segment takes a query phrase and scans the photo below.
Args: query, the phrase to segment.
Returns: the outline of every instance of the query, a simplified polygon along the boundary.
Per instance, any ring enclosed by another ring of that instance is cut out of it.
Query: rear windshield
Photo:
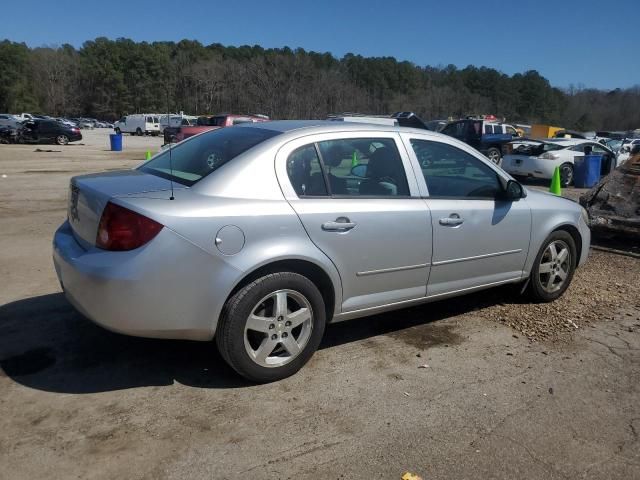
[[[191,186],[223,165],[262,142],[281,133],[279,132],[265,129],[245,127],[230,127],[204,133],[179,143],[140,166],[138,169],[144,172],[175,181],[184,185]]]

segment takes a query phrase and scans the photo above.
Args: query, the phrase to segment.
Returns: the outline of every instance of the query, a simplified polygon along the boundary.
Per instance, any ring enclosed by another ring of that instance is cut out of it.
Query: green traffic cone
[[[358,162],[357,155],[356,151],[354,151],[352,156],[351,167],[352,168],[358,166]]]
[[[561,196],[561,185],[560,172],[559,167],[556,167],[553,174],[551,183],[549,191],[554,194],[554,195]]]
[[[145,159],[147,160],[151,159],[152,155],[150,150],[147,150]]]

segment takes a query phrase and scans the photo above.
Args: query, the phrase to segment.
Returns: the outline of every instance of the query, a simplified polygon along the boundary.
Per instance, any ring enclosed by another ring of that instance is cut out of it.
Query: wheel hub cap
[[[566,282],[569,274],[571,262],[571,254],[568,245],[563,241],[557,240],[550,243],[545,250],[541,258],[539,266],[539,279],[541,287],[548,293],[552,293],[556,292],[562,288]]]
[[[255,305],[245,325],[244,340],[246,352],[254,362],[264,367],[277,367],[287,364],[299,355],[309,341],[313,325],[313,312],[309,302],[301,293],[291,290],[279,290],[266,296]]]

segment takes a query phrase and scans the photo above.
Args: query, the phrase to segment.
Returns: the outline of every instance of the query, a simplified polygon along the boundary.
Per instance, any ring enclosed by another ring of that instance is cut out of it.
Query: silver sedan
[[[508,283],[522,284],[534,301],[553,301],[565,292],[577,267],[585,262],[591,241],[585,211],[573,201],[526,189],[474,149],[450,137],[427,131],[388,126],[324,121],[277,121],[243,125],[203,133],[163,151],[136,169],[74,177],[70,182],[68,218],[55,234],[53,253],[55,268],[68,300],[84,315],[107,329],[136,336],[215,341],[223,357],[238,373],[258,383],[276,380],[293,374],[306,363],[320,344],[326,324],[423,303]]]

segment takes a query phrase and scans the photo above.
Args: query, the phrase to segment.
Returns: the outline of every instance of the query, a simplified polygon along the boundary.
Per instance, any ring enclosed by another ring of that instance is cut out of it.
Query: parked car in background
[[[181,126],[176,133],[175,138],[178,142],[195,135],[207,131],[230,126],[247,123],[256,123],[269,121],[269,117],[262,115],[249,115],[227,114],[199,117],[194,126]]]
[[[165,128],[170,127],[177,128],[181,126],[195,125],[197,121],[198,117],[196,116],[186,115],[182,114],[165,114],[159,116],[160,126],[160,130],[164,133]]]
[[[18,115],[15,115],[23,121],[30,120],[31,120],[35,117],[32,114],[28,113],[22,113]]]
[[[160,134],[160,125],[159,116],[154,114],[131,114],[133,115],[128,115],[115,122],[113,127],[116,133],[127,133],[140,136],[145,135],[151,135],[156,136]]]
[[[631,152],[635,147],[640,145],[640,138],[627,138],[622,141],[619,150],[617,154],[617,163],[618,165],[624,162],[631,156]]]
[[[586,261],[591,240],[585,211],[574,201],[523,187],[477,151],[456,139],[429,131],[390,126],[326,121],[279,121],[239,125],[206,132],[176,145],[135,169],[71,178],[67,221],[54,233],[53,250],[54,266],[66,297],[88,318],[113,331],[137,336],[216,341],[222,356],[238,373],[255,382],[270,382],[294,374],[310,359],[322,340],[326,324],[438,300],[504,284],[520,284],[535,301],[549,302],[561,297],[571,282],[575,269]]]
[[[616,154],[606,146],[594,141],[581,139],[550,139],[542,140],[525,139],[514,142],[511,153],[504,156],[502,164],[503,169],[517,178],[525,178],[529,177],[543,179],[551,179],[556,167],[560,168],[561,185],[565,187],[573,183],[574,163],[575,157],[585,156],[585,151],[603,155],[603,165],[602,172],[606,174],[617,165]]]
[[[74,127],[79,128],[79,127],[78,123],[77,123],[65,118],[56,118],[55,120],[64,125],[68,127]]]
[[[180,119],[180,124],[175,126],[171,125],[164,128],[163,131],[164,145],[176,142],[178,134],[183,127],[189,127],[197,125],[197,117],[186,117],[186,116]]]
[[[23,120],[21,118],[11,114],[0,114],[0,126],[2,126],[16,128],[21,124]]]
[[[65,145],[70,142],[82,140],[82,136],[79,128],[75,127],[68,127],[54,120],[31,120],[24,123],[19,133],[18,141],[21,143],[55,143],[59,145]]]
[[[19,131],[20,127],[19,125],[15,127],[7,125],[0,125],[0,144],[9,144],[18,143]]]
[[[488,121],[481,119],[464,119],[449,123],[441,131],[441,133],[451,136],[475,148],[486,156],[495,164],[500,165],[502,157],[502,146],[511,141],[518,136],[518,132],[513,126],[493,121]]]
[[[429,130],[431,130],[428,126],[418,115],[413,112],[397,112],[391,115],[391,117],[397,120],[399,126]]]

